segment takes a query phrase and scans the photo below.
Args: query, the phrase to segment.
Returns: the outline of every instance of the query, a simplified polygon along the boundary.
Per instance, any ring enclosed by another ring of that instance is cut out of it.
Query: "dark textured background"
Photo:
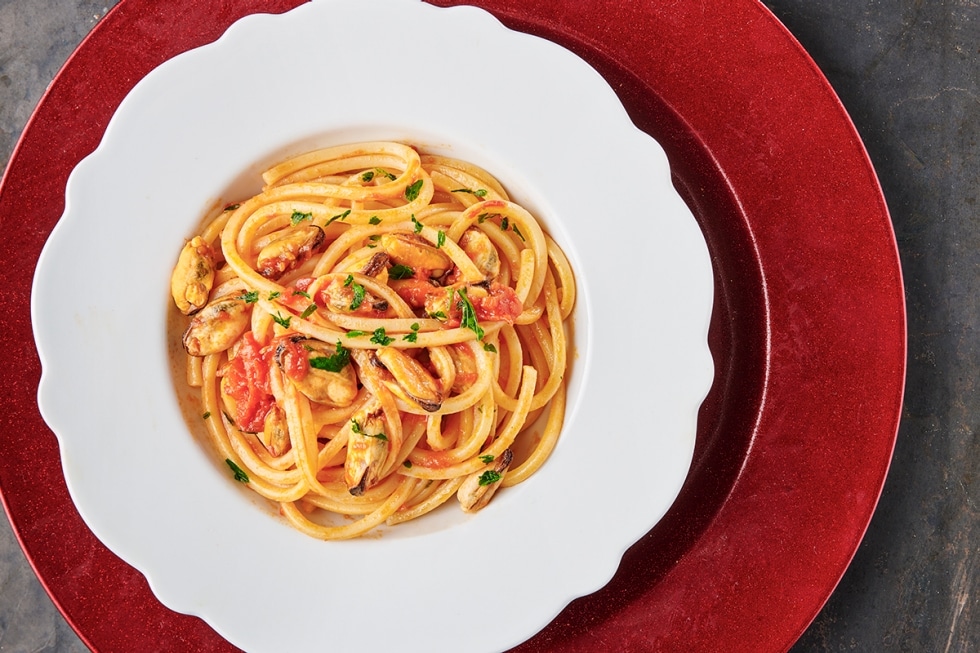
[[[977,328],[980,306],[980,221],[976,202],[980,175],[977,140],[980,125],[980,2],[976,0],[769,0],[764,3],[783,21],[823,70],[855,122],[878,173],[893,220],[903,266],[908,307],[909,352],[906,400],[893,463],[879,506],[867,534],[841,584],[792,653],[819,651],[882,651],[962,653],[980,650],[980,463]],[[20,133],[45,88],[77,44],[114,3],[85,0],[0,0],[0,168],[5,166]],[[5,519],[0,519],[0,653],[85,651],[35,579]]]

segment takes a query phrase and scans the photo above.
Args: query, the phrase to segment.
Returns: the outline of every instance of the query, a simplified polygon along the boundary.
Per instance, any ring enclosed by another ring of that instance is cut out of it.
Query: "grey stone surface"
[[[823,611],[794,649],[794,653],[837,650],[965,653],[980,650],[980,452],[977,430],[980,420],[978,328],[980,324],[980,213],[976,204],[980,182],[980,3],[962,0],[824,0],[817,2],[770,0],[765,3],[786,24],[822,68],[851,115],[875,165],[892,216],[902,262],[908,310],[909,349],[905,405],[892,465],[876,514],[850,568]]]
[[[980,650],[980,446],[977,431],[980,421],[978,322],[980,315],[980,214],[976,205],[980,170],[977,141],[980,124],[980,3],[970,0],[769,0],[765,2],[802,42],[835,87],[868,147],[892,214],[903,265],[909,313],[909,365],[905,407],[895,455],[879,508],[848,572],[820,615],[793,649],[793,653],[836,651],[885,651],[963,653]],[[5,166],[21,130],[45,88],[75,46],[113,3],[80,0],[0,0],[0,167]],[[0,653],[85,651],[84,646],[65,623],[34,576],[5,519],[0,519]]]
[[[40,653],[44,652],[73,653],[82,653],[89,651],[60,615],[45,592],[23,554],[6,519],[1,519],[0,524],[0,653]]]

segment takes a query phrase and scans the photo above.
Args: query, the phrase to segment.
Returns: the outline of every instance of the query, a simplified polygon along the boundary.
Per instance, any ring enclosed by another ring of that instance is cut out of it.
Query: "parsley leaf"
[[[343,220],[347,218],[352,211],[349,209],[342,213],[334,216],[329,219],[326,224],[328,225],[338,220]]]
[[[419,179],[406,188],[405,193],[405,197],[409,202],[413,201],[417,199],[420,193],[423,184],[423,180]]]
[[[446,236],[445,231],[439,230],[437,234],[437,248],[441,248],[445,244]]]
[[[355,283],[352,287],[353,291],[353,298],[349,307],[351,311],[356,310],[363,303],[365,296],[365,290],[363,286]]]
[[[356,420],[352,418],[351,421],[351,428],[354,433],[357,434],[378,439],[382,441],[388,441],[387,436],[382,432],[375,434],[369,434],[364,432],[362,428]]]
[[[248,304],[252,304],[257,302],[259,298],[259,294],[258,291],[248,291],[235,298],[244,300]]]
[[[388,270],[389,278],[392,279],[397,280],[409,278],[414,275],[414,271],[411,267],[401,264],[395,264]]]
[[[421,222],[417,220],[414,214],[412,214],[411,219],[414,225],[414,233],[417,234],[421,232],[424,226]]]
[[[307,299],[312,299],[310,294],[304,291],[298,290],[294,290],[296,291],[293,291],[292,295],[296,296],[297,295],[304,297]]]
[[[459,192],[472,194],[481,198],[486,196],[488,192],[486,189],[479,189],[475,190],[467,188],[462,188],[458,189],[455,189],[450,192]]]
[[[467,296],[465,288],[461,288],[457,292],[460,298],[459,307],[461,311],[461,319],[460,326],[464,328],[468,328],[476,334],[478,339],[482,340],[485,333],[478,323],[473,305]]]
[[[301,313],[300,318],[305,319],[314,313],[317,309],[317,305],[314,303],[312,303]]]
[[[412,464],[411,460],[406,459],[403,463],[403,466],[406,468],[411,469],[413,465]]]
[[[516,225],[512,225],[511,228],[512,230],[521,240],[526,242],[526,239]]]
[[[380,327],[374,331],[372,336],[370,340],[373,343],[385,346],[389,345],[394,339],[387,336],[384,327]]]
[[[351,338],[359,337],[360,336],[365,335],[365,331],[355,330],[351,330],[346,333],[346,337]]]
[[[369,220],[369,224],[373,225],[377,225],[381,223],[382,221],[381,219],[376,216],[372,216]]]
[[[291,216],[290,220],[292,225],[294,226],[305,220],[312,220],[313,216],[311,212],[304,213],[299,211],[294,211]]]
[[[202,415],[202,418],[206,420],[210,418],[211,414],[209,410]]]
[[[290,325],[291,320],[291,316],[284,317],[277,311],[276,315],[272,316],[274,321],[281,326],[288,329]]]
[[[249,483],[249,478],[245,471],[240,468],[236,463],[229,458],[226,458],[225,462],[229,466],[233,473],[234,479],[239,482],[245,483]]]
[[[501,222],[500,226],[501,230],[505,231],[508,229],[509,223],[509,219],[506,217],[504,217]]]
[[[479,481],[479,486],[485,486],[493,484],[501,479],[501,473],[491,470],[487,470],[480,476]]]
[[[349,364],[350,356],[349,350],[343,347],[338,340],[336,347],[336,353],[331,356],[323,356],[313,357],[309,359],[309,363],[312,368],[332,372],[339,372]]]
[[[495,457],[494,456],[489,454],[485,454],[480,456],[481,461],[485,463],[486,464],[488,464],[494,461]]]
[[[276,299],[282,294],[278,291],[271,291],[268,296],[268,300],[271,301]]]
[[[417,342],[418,333],[420,326],[418,323],[413,323],[410,328],[411,328],[411,332],[407,334],[403,337],[403,340],[413,343]]]
[[[483,347],[485,351],[492,353],[497,353],[497,350],[495,346],[491,343],[485,343]]]
[[[353,291],[353,298],[349,307],[351,311],[356,310],[363,302],[365,298],[365,288],[361,285],[355,282],[352,275],[348,275],[344,283],[344,287],[351,287]]]
[[[372,181],[374,177],[374,171],[365,171],[361,176],[361,181],[366,183]]]

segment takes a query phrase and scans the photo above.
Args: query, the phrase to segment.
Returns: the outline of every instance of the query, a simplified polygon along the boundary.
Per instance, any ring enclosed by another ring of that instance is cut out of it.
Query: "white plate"
[[[706,338],[714,289],[706,245],[690,212],[674,191],[662,148],[633,126],[613,91],[588,64],[551,42],[508,30],[483,10],[467,7],[441,9],[413,0],[316,0],[280,16],[258,15],[240,20],[219,41],[171,59],[140,82],[117,110],[98,149],[75,168],[68,182],[66,210],[40,256],[32,297],[32,317],[43,369],[38,399],[42,414],[59,439],[67,484],[82,517],[106,546],[145,575],[157,597],[171,609],[200,616],[233,644],[252,652],[403,648],[431,651],[497,651],[516,645],[544,627],[569,601],[599,588],[612,577],[626,548],[652,528],[672,504],[686,476],[693,452],[697,412],[714,375]],[[498,495],[488,508],[471,518],[449,510],[385,531],[381,537],[325,543],[296,532],[233,479],[183,419],[171,372],[166,325],[169,276],[177,251],[211,207],[259,190],[258,171],[286,156],[324,145],[378,138],[403,140],[478,163],[499,177],[515,198],[538,216],[565,250],[576,270],[579,287],[566,424],[555,454],[535,477]]]

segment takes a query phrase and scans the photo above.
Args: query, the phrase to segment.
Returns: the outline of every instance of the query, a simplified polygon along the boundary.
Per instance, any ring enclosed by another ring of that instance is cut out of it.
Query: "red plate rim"
[[[694,467],[676,504],[660,524],[628,551],[616,576],[605,589],[575,601],[520,651],[673,650],[781,651],[790,648],[829,597],[858,547],[876,505],[891,460],[904,390],[906,347],[904,291],[894,234],[879,184],[859,136],[829,84],[800,45],[761,3],[751,0],[717,3],[708,11],[698,3],[565,3],[554,0],[434,0],[433,5],[474,4],[486,8],[511,27],[556,41],[583,56],[607,78],[638,125],[659,139],[670,155],[677,187],[687,199],[706,234],[716,273],[716,308],[710,337],[719,374],[702,411]],[[0,318],[7,408],[0,420],[0,495],[27,557],[63,615],[92,650],[235,650],[199,619],[169,611],[154,598],[142,576],[105,549],[82,523],[65,489],[56,440],[37,412],[36,390],[40,372],[30,324],[29,295],[38,254],[64,207],[64,183],[75,164],[96,146],[114,109],[137,81],[163,60],[217,38],[235,19],[253,12],[279,13],[301,3],[291,0],[201,3],[122,0],[89,34],[56,77],[27,125],[0,184],[0,222],[6,230],[0,279],[6,310]]]

